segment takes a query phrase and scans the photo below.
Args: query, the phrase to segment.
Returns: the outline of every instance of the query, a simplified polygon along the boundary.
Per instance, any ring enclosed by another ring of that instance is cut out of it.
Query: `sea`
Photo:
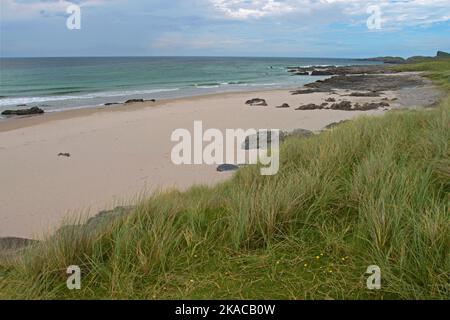
[[[347,59],[311,58],[261,58],[239,57],[69,57],[62,58],[0,58],[0,113],[5,110],[37,106],[48,112],[62,111],[68,109],[92,107],[108,103],[123,102],[129,99],[168,99],[226,92],[235,92],[283,88],[295,88],[324,77],[294,76],[288,72],[287,67],[325,65],[343,66],[347,65],[378,64],[374,62]]]

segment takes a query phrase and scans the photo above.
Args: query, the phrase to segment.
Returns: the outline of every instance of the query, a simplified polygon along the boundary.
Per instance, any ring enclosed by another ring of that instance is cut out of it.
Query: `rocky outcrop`
[[[6,116],[17,116],[36,115],[43,114],[44,112],[44,110],[43,110],[38,107],[31,107],[33,108],[26,109],[10,110],[6,110],[1,113],[1,115]]]
[[[355,97],[378,97],[380,96],[380,92],[375,91],[372,91],[368,92],[353,92],[348,96]]]
[[[306,75],[306,72],[312,76],[321,76],[340,75],[373,74],[388,74],[397,73],[397,71],[391,69],[381,65],[368,65],[364,66],[360,65],[354,66],[338,66],[340,67],[332,66],[323,66],[301,67],[289,67],[292,68],[287,71],[296,75]]]
[[[311,76],[327,76],[334,75],[336,74],[332,71],[325,71],[319,70],[315,70],[311,72]]]
[[[246,101],[246,105],[253,106],[266,106],[268,105],[266,101],[266,100],[259,98],[256,98]]]
[[[278,108],[290,108],[290,105],[286,103],[283,103],[282,105],[275,107]]]
[[[442,51],[438,51],[436,57],[439,58],[448,58],[446,59],[450,58],[450,53],[449,53]]]
[[[301,111],[308,110],[318,110],[327,109],[345,111],[365,111],[372,110],[385,107],[389,107],[388,103],[383,101],[381,102],[374,102],[361,104],[359,103],[353,104],[349,101],[344,100],[337,103],[335,103],[330,106],[326,103],[319,105],[313,103],[309,104],[303,105],[296,109]]]
[[[394,91],[408,87],[417,87],[425,84],[425,80],[419,76],[414,74],[401,74],[397,75],[359,75],[339,76],[335,76],[322,81],[318,81],[305,85],[306,89],[316,90],[320,92],[331,92],[335,89],[354,90],[354,91],[371,92]]]

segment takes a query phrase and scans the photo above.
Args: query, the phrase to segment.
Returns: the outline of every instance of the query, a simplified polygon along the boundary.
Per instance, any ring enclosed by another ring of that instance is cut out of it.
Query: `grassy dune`
[[[17,261],[3,264],[0,269],[0,298],[87,298],[176,299],[180,298],[339,299],[447,299],[450,294],[449,278],[450,264],[449,254],[450,234],[449,213],[450,171],[450,98],[446,98],[438,108],[421,111],[394,111],[382,117],[358,119],[308,139],[290,138],[282,145],[280,173],[272,177],[260,177],[258,167],[248,167],[241,170],[229,181],[213,188],[195,187],[184,193],[175,191],[156,195],[141,204],[130,215],[95,230],[70,229],[30,249]],[[431,78],[448,90],[450,62],[443,62],[445,67],[433,63],[399,66],[408,70],[427,70]],[[66,267],[78,264],[82,270],[82,290],[70,292],[66,287]],[[369,265],[379,265],[382,272],[382,290],[372,292],[366,288],[366,270]]]

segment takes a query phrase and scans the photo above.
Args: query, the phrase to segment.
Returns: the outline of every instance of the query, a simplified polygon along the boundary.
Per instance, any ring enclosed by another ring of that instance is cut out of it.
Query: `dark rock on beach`
[[[346,110],[344,111],[352,110],[352,103],[349,101],[345,101],[345,100],[338,103],[334,103],[331,107],[331,109],[336,110]]]
[[[61,157],[71,157],[71,154],[69,153],[59,153],[58,156]]]
[[[104,106],[108,106],[117,105],[120,103],[115,102],[113,103],[105,103]]]
[[[301,90],[297,90],[291,91],[291,94],[294,95],[308,94],[320,92],[320,90],[316,89],[299,89]]]
[[[143,99],[130,99],[126,101],[125,100],[125,104],[136,103],[142,103],[146,101]]]
[[[217,167],[217,171],[220,172],[222,172],[235,171],[239,169],[239,166],[231,164],[222,164]]]
[[[34,115],[43,114],[44,112],[44,110],[43,110],[38,107],[34,107],[27,109],[11,110],[7,110],[3,111],[1,115],[8,116],[17,116]]]
[[[316,110],[323,109],[323,107],[315,104],[314,103],[310,103],[310,104],[303,105],[295,109],[296,110]]]
[[[290,108],[290,105],[286,103],[283,103],[282,105],[275,107],[278,108]]]
[[[256,98],[246,101],[246,104],[252,106],[266,106],[268,105],[266,101],[266,100],[258,98]]]

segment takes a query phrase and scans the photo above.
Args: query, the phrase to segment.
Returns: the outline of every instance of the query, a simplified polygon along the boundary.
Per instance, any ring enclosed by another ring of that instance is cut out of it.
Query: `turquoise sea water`
[[[207,94],[211,93],[267,89],[286,87],[296,87],[321,78],[306,76],[292,76],[285,68],[291,66],[372,64],[374,63],[343,59],[291,58],[243,58],[191,57],[120,57],[98,58],[0,58],[0,110],[22,108],[25,103],[28,107],[39,106],[48,112],[73,108],[95,106],[110,102],[122,102],[131,98],[162,99]]]

